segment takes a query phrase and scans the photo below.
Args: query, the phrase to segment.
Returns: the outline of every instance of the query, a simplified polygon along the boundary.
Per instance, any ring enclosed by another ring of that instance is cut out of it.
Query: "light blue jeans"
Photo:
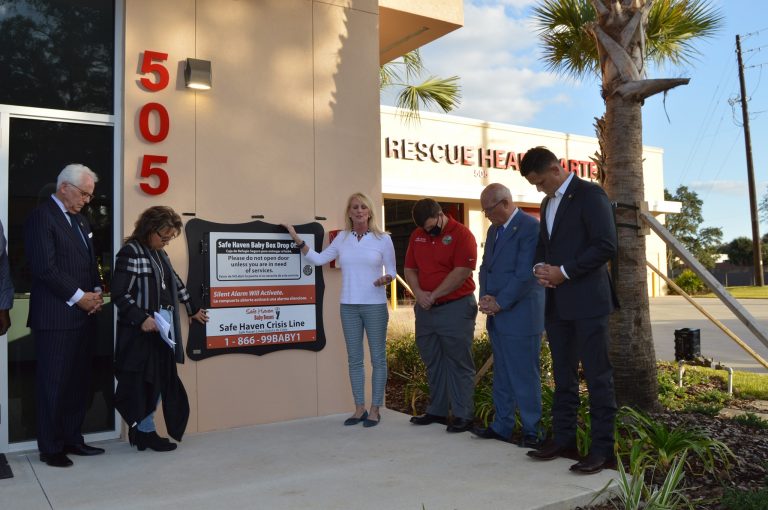
[[[349,374],[355,405],[365,405],[365,394],[364,347],[363,343],[364,333],[367,333],[372,365],[372,406],[382,406],[387,378],[386,341],[388,318],[388,310],[386,302],[381,304],[340,304],[340,311],[341,321],[347,349]]]
[[[155,410],[151,412],[151,413],[138,423],[137,427],[138,431],[146,433],[157,431],[154,421]],[[158,312],[171,324],[169,334],[173,339],[173,333],[174,329],[173,318],[171,311],[162,309]],[[160,398],[158,398],[157,406],[160,402]]]

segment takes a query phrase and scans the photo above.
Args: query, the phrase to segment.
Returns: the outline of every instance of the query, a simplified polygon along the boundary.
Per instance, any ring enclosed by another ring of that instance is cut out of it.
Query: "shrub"
[[[387,359],[388,369],[393,372],[404,374],[410,374],[423,369],[423,364],[417,347],[415,342],[415,338],[413,334],[407,334],[399,337],[387,339]]]
[[[619,444],[619,453],[623,455],[629,455],[632,461],[640,461],[646,458],[655,460],[656,464],[666,471],[673,463],[676,458],[688,453],[698,458],[706,471],[713,473],[717,464],[721,464],[727,468],[734,456],[730,449],[722,442],[708,437],[696,430],[691,430],[680,427],[671,429],[641,412],[625,406],[620,409],[617,425],[617,440]]]
[[[658,487],[645,481],[654,479],[653,473],[657,466],[645,459],[638,459],[630,464],[630,477],[624,468],[622,461],[618,463],[618,480],[609,481],[605,488],[601,492],[608,490],[616,497],[610,503],[618,510],[667,510],[685,507],[692,508],[689,500],[683,491],[685,453],[674,461],[667,472],[662,484]],[[647,474],[650,469],[651,475]]]
[[[734,416],[732,419],[736,422],[748,427],[755,429],[763,430],[768,429],[768,421],[751,412],[747,412],[746,414]]]
[[[700,367],[686,366],[683,388],[678,386],[677,377],[677,366],[671,363],[661,362],[658,366],[657,376],[660,402],[666,409],[677,411],[697,412],[711,416],[716,415],[726,404],[731,398],[725,390],[725,378],[722,372]]]
[[[722,503],[725,508],[729,510],[768,510],[768,488],[763,488],[754,491],[732,488],[727,488],[723,495]]]
[[[700,294],[705,291],[706,287],[699,277],[692,271],[686,268],[678,277],[674,279],[674,282],[685,292],[690,295]],[[677,294],[673,289],[669,289],[669,294]]]
[[[480,383],[475,388],[474,396],[475,412],[475,416],[483,422],[483,426],[487,427],[489,423],[493,420],[495,413],[494,405],[492,395],[492,385]]]

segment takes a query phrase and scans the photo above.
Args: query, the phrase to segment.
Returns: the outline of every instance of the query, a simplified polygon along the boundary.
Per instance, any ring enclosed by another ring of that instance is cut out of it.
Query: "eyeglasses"
[[[491,213],[501,202],[505,201],[505,199],[501,199],[493,205],[489,207],[483,208],[482,209],[483,211],[486,215]]]
[[[168,243],[177,237],[177,233],[169,236],[164,236],[158,231],[156,232],[155,232],[163,243]]]
[[[95,198],[95,195],[87,192],[83,190],[77,186],[71,183],[65,183],[73,187],[79,191],[82,198],[88,201],[89,202]]]

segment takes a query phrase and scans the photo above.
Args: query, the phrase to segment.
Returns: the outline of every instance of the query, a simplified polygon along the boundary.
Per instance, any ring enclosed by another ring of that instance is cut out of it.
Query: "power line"
[[[730,60],[726,60],[720,75],[720,79],[713,92],[706,109],[704,115],[696,134],[688,156],[685,161],[682,171],[678,179],[678,185],[683,183],[688,172],[695,163],[695,155],[700,151],[700,147],[704,140],[710,138],[704,136],[705,132],[714,124],[711,121],[714,117],[719,109],[724,108],[723,96],[727,94],[726,89],[731,87],[731,82],[737,79],[731,69],[736,67],[735,61]],[[721,113],[720,119],[715,128],[713,139],[718,134],[725,114]],[[713,144],[709,144],[709,149],[711,152]],[[697,165],[701,173],[701,165]],[[724,86],[727,80],[727,87]]]
[[[761,51],[763,47],[764,48],[768,47],[768,45],[763,45],[757,47],[744,50],[743,51],[742,53],[747,53],[757,51]]]
[[[768,30],[768,27],[766,27],[756,31],[748,33],[743,35],[742,38],[746,38],[758,35],[763,32]]]

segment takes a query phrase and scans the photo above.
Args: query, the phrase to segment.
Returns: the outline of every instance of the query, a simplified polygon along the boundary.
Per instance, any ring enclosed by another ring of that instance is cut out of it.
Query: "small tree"
[[[727,254],[730,262],[735,265],[740,266],[753,266],[753,246],[752,239],[746,236],[742,236],[734,239],[728,243],[723,248],[723,252]],[[768,235],[764,235],[762,240],[761,249],[761,254],[764,265],[768,259]]]
[[[707,268],[711,269],[715,266],[722,241],[722,229],[715,227],[699,228],[703,222],[702,209],[703,202],[695,191],[689,190],[687,186],[679,186],[673,195],[666,189],[664,190],[665,200],[682,202],[682,208],[680,214],[670,214],[666,216],[666,225],[670,232]],[[682,264],[668,247],[667,252],[667,262],[669,271],[674,273],[681,268]]]
[[[649,79],[646,74],[647,64],[686,64],[697,52],[693,46],[696,40],[713,35],[721,25],[721,15],[709,0],[540,0],[533,10],[533,21],[541,34],[545,64],[563,74],[577,77],[598,75],[601,79],[601,95],[605,103],[605,115],[599,122],[598,136],[603,153],[601,181],[609,198],[622,206],[616,209],[617,224],[631,224],[637,220],[634,208],[644,201],[641,109],[646,99],[689,82],[686,78]],[[658,405],[656,366],[647,293],[645,238],[631,228],[619,228],[618,233],[618,274],[614,283],[621,308],[610,317],[611,338],[610,355],[615,369],[614,376],[617,401],[651,411]]]

